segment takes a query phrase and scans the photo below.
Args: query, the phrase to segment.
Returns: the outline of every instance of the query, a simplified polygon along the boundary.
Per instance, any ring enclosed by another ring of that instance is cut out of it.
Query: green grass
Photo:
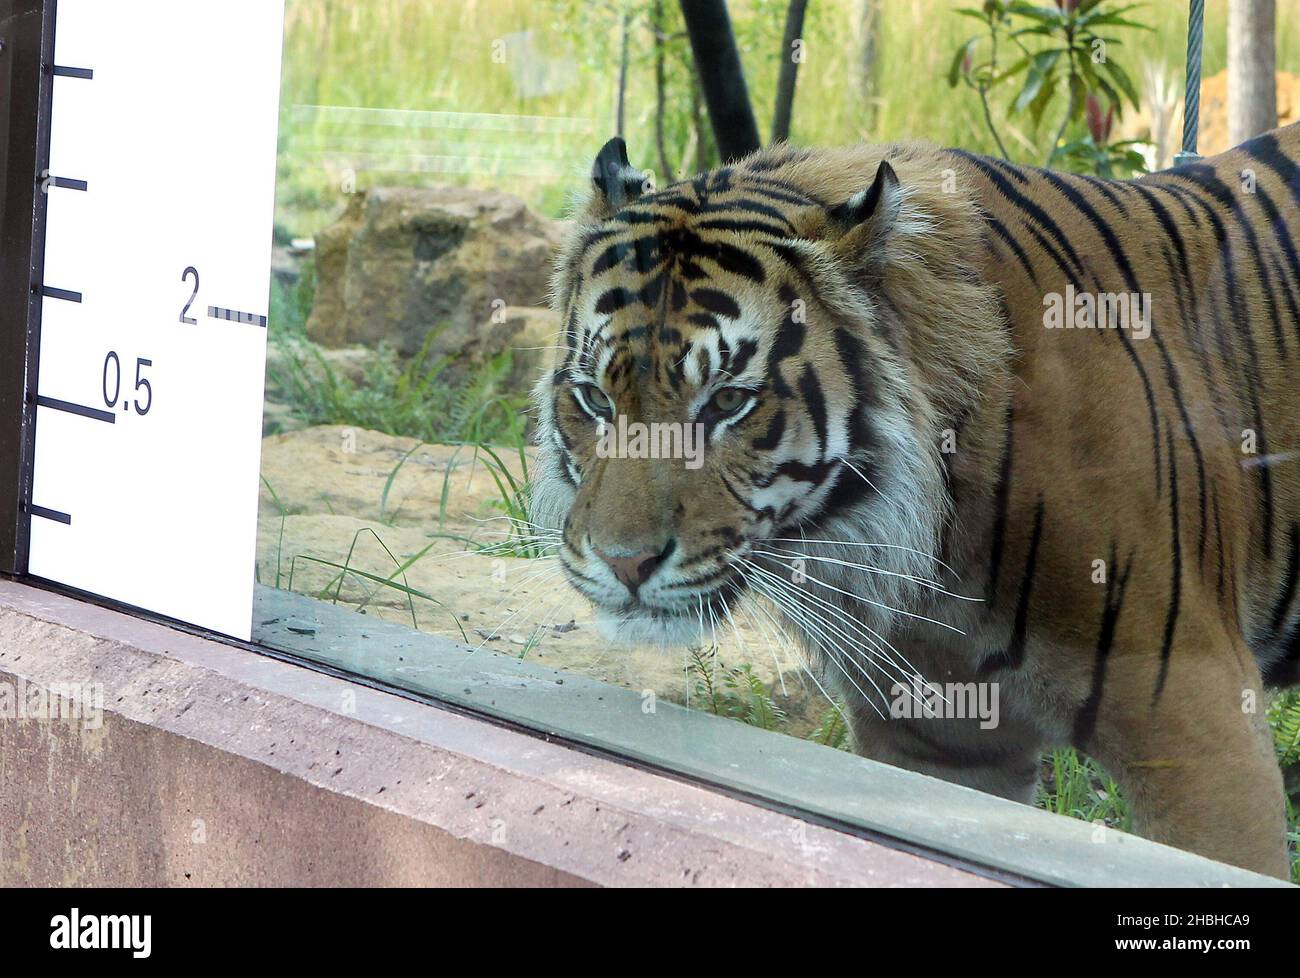
[[[613,8],[631,10],[634,30],[626,103],[626,134],[634,163],[657,169],[654,148],[654,72],[643,0],[595,5],[583,0],[460,0],[452,17],[443,4],[421,0],[288,0],[283,85],[278,223],[286,236],[310,236],[342,211],[347,164],[358,162],[356,187],[402,183],[461,182],[517,194],[540,212],[559,217],[571,191],[582,186],[591,157],[614,129],[619,19]],[[946,74],[953,53],[977,26],[954,11],[977,0],[885,0],[876,92],[866,94],[855,82],[855,0],[820,0],[809,5],[791,141],[812,146],[918,138],[979,151],[994,150],[971,92],[947,87]],[[770,127],[785,0],[730,0],[731,10],[761,135]],[[308,105],[546,117],[550,131],[530,132],[500,128],[402,127],[332,123],[310,116]],[[1129,37],[1116,56],[1136,78],[1142,59],[1163,62],[1181,79],[1185,59],[1186,3],[1152,0],[1134,14],[1155,31]],[[530,95],[515,83],[524,56],[506,48],[505,64],[493,61],[493,44],[531,31],[533,53],[567,75],[545,94]],[[675,114],[669,141],[670,167],[686,158],[686,71],[675,57],[669,71],[669,100]],[[1300,71],[1300,0],[1278,0],[1278,69]],[[1226,65],[1226,0],[1210,0],[1206,6],[1204,74],[1213,75]],[[430,168],[420,173],[403,172],[411,142]],[[1007,105],[994,103],[995,117],[1004,118]],[[374,151],[368,158],[354,156],[358,147]],[[1010,135],[1011,152],[1025,142]],[[676,0],[664,0],[674,18]],[[680,38],[672,50],[685,52]]]
[[[286,355],[280,367],[271,370],[268,380],[280,390],[295,416],[307,425],[344,425],[417,439],[430,444],[477,443],[518,445],[522,442],[527,398],[507,393],[504,385],[512,370],[509,351],[467,371],[451,371],[449,358],[429,356],[428,347],[437,334],[431,331],[423,352],[405,361],[390,349],[380,348],[359,381],[337,372],[315,346],[289,341],[281,345]]]

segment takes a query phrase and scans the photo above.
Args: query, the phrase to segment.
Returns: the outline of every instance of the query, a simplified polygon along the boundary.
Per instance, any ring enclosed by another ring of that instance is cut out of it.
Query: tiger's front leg
[[[1153,840],[1275,877],[1289,878],[1282,782],[1266,722],[1260,674],[1242,639],[1219,624],[1186,621],[1166,660],[1156,652],[1135,654],[1116,649],[1105,692],[1098,706],[1094,733],[1078,746],[1096,757],[1121,786],[1133,812],[1134,831]]]
[[[857,696],[845,695],[852,706],[850,713],[856,752],[871,759],[1027,804],[1035,801],[1041,757],[1047,743],[1036,728],[1002,715],[993,717],[992,724],[968,708],[956,711],[967,715],[961,718],[940,715],[926,716],[915,703],[901,702],[906,686],[897,686],[893,689],[895,710],[883,717]],[[973,676],[966,682],[935,686],[944,690],[949,702],[937,704],[939,713],[954,711],[945,707],[957,705],[965,692],[978,686]]]

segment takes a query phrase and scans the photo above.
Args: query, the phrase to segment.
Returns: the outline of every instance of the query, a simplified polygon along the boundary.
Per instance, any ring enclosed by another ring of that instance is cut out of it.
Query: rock
[[[559,316],[548,307],[506,307],[493,316],[481,330],[483,348],[495,354],[507,349],[511,350],[511,372],[506,381],[506,389],[515,392],[529,392],[547,365],[552,362],[559,333]]]
[[[419,352],[431,330],[437,331],[429,350],[435,356],[486,358],[499,351],[500,338],[492,314],[512,307],[545,305],[554,256],[562,233],[560,224],[532,214],[520,199],[503,193],[453,186],[425,188],[380,188],[352,196],[342,219],[316,236],[316,300],[306,328],[311,339],[325,346],[389,344],[407,356]]]

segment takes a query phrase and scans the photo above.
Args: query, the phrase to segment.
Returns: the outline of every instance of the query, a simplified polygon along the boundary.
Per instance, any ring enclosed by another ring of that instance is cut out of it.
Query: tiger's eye
[[[592,409],[599,413],[609,415],[613,414],[613,404],[606,394],[599,388],[592,385],[585,385],[582,389],[583,395]]]
[[[716,393],[711,400],[711,406],[720,413],[730,414],[740,410],[747,402],[750,395],[747,391],[737,388],[724,388]]]

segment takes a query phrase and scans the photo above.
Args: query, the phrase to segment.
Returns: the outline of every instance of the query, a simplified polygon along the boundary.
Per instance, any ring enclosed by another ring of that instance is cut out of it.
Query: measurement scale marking
[[[267,327],[267,316],[260,315],[212,306],[208,306],[208,314],[210,318],[262,327]]]
[[[31,505],[29,509],[30,515],[46,519],[66,525],[72,525],[72,519],[71,515],[36,505]]]
[[[54,398],[38,395],[37,400],[37,405],[88,418],[94,420],[106,422],[112,424],[116,422],[116,416],[111,412],[85,406]]]
[[[51,186],[58,188],[68,189],[83,192],[88,190],[88,181],[59,177],[53,177],[51,180]]]
[[[93,69],[54,65],[53,70],[53,75],[58,76],[69,77],[90,80],[94,78]]]
[[[83,299],[82,293],[73,291],[60,289],[47,286],[42,286],[42,293],[45,297],[67,301],[75,303],[81,303]]]

